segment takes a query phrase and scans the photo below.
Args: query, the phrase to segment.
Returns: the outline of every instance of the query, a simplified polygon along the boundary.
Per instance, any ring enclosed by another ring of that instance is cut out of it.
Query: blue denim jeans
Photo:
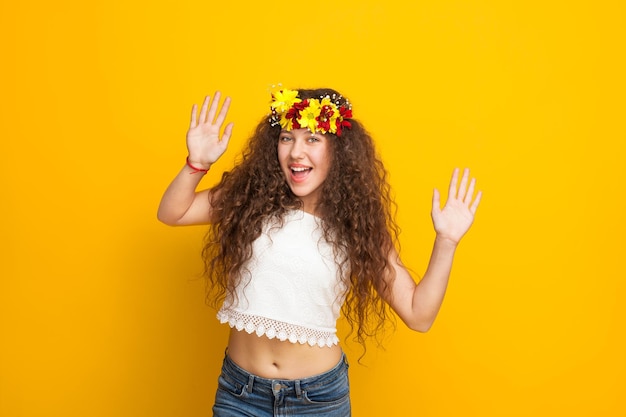
[[[349,392],[348,363],[345,354],[334,368],[322,374],[297,380],[276,380],[262,378],[251,374],[238,366],[226,355],[223,363],[222,372],[218,380],[218,386],[213,413],[213,417],[271,417],[304,416],[333,417],[351,417],[351,409]]]

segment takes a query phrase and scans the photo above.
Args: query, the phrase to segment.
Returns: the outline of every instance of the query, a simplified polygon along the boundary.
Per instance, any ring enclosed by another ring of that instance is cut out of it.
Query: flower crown
[[[272,93],[270,124],[274,126],[279,125],[286,130],[305,128],[312,132],[331,133],[341,136],[343,128],[350,128],[352,115],[351,106],[347,99],[341,104],[342,96],[334,94],[322,96],[318,99],[313,98],[301,100],[298,96],[298,90],[281,89]]]

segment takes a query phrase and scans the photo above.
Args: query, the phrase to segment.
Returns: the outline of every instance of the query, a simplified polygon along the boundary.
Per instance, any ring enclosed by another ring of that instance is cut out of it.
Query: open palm
[[[217,161],[222,154],[226,151],[230,137],[232,133],[233,123],[228,123],[221,135],[222,126],[227,115],[230,104],[230,98],[226,97],[218,113],[219,103],[221,94],[217,91],[212,100],[207,96],[204,101],[199,114],[195,103],[192,108],[190,125],[187,135],[187,146],[189,154],[189,160],[193,165],[208,169],[210,165]]]
[[[463,175],[459,185],[459,169],[457,168],[453,173],[449,188],[447,201],[443,208],[441,208],[439,191],[435,188],[433,196],[432,218],[434,227],[436,232],[439,237],[449,239],[457,244],[473,224],[474,217],[482,196],[482,192],[478,191],[474,198],[475,178],[469,179],[469,169],[464,170]]]

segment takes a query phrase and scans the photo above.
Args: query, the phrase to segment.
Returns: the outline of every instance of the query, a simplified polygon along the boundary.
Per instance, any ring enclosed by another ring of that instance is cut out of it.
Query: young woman
[[[232,327],[213,409],[215,416],[350,416],[348,365],[336,334],[336,321],[342,311],[361,343],[381,330],[391,308],[409,328],[422,332],[429,330],[443,301],[457,245],[471,225],[481,197],[467,169],[461,174],[455,168],[443,209],[437,189],[433,194],[432,217],[436,236],[429,265],[422,279],[417,284],[402,263],[396,250],[397,230],[391,211],[392,202],[383,164],[377,156],[372,139],[360,122],[352,117],[351,103],[334,90],[282,90],[272,93],[271,115],[262,119],[248,143],[241,160],[230,172],[224,173],[218,185],[209,190],[195,191],[201,178],[226,150],[234,124],[224,124],[231,101],[226,97],[220,107],[220,93],[205,99],[200,111],[194,104],[187,139],[188,156],[185,164],[163,195],[157,218],[169,225],[209,224],[203,255],[209,284],[209,300],[219,307],[218,318]]]

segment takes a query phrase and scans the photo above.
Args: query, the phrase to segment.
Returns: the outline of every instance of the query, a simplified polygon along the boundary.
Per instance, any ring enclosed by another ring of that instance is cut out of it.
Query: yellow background
[[[199,252],[204,228],[169,228],[155,221],[160,195],[186,158],[184,139],[191,105],[219,88],[234,99],[229,119],[236,122],[231,148],[203,182],[208,186],[230,167],[254,125],[267,110],[269,85],[281,82],[288,87],[333,86],[352,99],[355,114],[375,136],[398,198],[404,261],[421,274],[425,267],[433,237],[428,210],[433,186],[444,190],[454,166],[470,166],[485,194],[473,229],[460,247],[446,301],[434,328],[427,334],[412,333],[401,325],[386,339],[385,350],[370,346],[363,365],[357,365],[358,346],[344,345],[351,358],[352,405],[356,416],[626,416],[625,256],[625,74],[626,7],[622,1],[410,1],[218,2],[78,1],[22,2],[3,0],[0,4],[1,68],[0,103],[2,242],[0,269],[0,416],[209,416],[227,332],[204,303]]]

